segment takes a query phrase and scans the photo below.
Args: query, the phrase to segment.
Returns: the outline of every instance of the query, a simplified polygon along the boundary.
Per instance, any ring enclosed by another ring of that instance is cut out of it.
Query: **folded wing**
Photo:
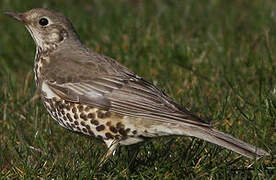
[[[125,76],[110,76],[108,75],[99,77],[89,80],[77,82],[69,82],[62,84],[46,82],[52,91],[65,100],[70,101],[87,104],[88,105],[115,112],[125,115],[155,119],[156,121],[169,122],[173,123],[175,121],[208,127],[211,125],[198,117],[181,107],[159,89],[150,83],[139,77],[132,74]]]

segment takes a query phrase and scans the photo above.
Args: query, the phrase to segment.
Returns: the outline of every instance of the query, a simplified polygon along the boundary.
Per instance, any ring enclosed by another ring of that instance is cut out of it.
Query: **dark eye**
[[[42,26],[44,26],[48,25],[49,21],[48,23],[48,19],[44,18],[42,18],[39,20],[39,24]]]

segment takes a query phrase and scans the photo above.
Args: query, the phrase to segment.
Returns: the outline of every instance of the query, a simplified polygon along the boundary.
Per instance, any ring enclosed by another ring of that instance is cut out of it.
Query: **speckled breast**
[[[96,137],[101,138],[106,140],[111,139],[125,139],[130,131],[130,129],[125,127],[125,126],[121,121],[124,117],[112,112],[101,110],[100,109],[76,103],[69,102],[65,100],[58,98],[52,98],[50,99],[43,97],[42,98],[44,105],[52,117],[54,119],[62,126],[66,128],[76,132],[80,132],[87,135]]]

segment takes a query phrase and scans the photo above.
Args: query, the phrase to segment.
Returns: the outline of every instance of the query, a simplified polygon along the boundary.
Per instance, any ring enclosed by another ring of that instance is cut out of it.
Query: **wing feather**
[[[110,110],[121,114],[138,117],[150,118],[158,121],[167,122],[180,121],[184,123],[206,126],[210,126],[210,124],[202,120],[185,109],[180,109],[178,105],[175,103],[159,89],[154,86],[150,83],[138,77],[131,76],[127,77],[107,76],[105,77],[97,78],[87,81],[71,83],[57,84],[48,82],[49,87],[58,95],[69,101],[83,103],[101,108]]]

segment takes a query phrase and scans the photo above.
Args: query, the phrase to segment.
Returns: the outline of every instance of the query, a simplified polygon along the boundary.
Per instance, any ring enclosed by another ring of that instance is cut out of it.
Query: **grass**
[[[0,10],[25,11],[35,7],[47,7],[61,11],[71,19],[83,42],[95,51],[113,57],[149,81],[159,86],[177,101],[202,117],[213,119],[215,127],[234,136],[271,152],[271,157],[257,161],[249,160],[227,150],[194,138],[180,137],[172,137],[160,138],[145,142],[139,146],[139,153],[131,164],[133,147],[121,147],[99,172],[95,171],[99,159],[107,149],[104,144],[97,140],[69,132],[59,126],[50,118],[36,94],[32,70],[35,48],[33,40],[22,25],[0,13],[0,137],[0,179],[90,179],[95,176],[101,179],[275,179],[275,162],[276,138],[275,134],[276,100],[276,2],[271,0],[263,1],[256,0],[234,1],[221,0],[195,1],[120,0],[116,1],[108,0],[104,1],[96,0],[88,2],[84,0],[36,1],[14,1],[2,0],[0,4]]]

